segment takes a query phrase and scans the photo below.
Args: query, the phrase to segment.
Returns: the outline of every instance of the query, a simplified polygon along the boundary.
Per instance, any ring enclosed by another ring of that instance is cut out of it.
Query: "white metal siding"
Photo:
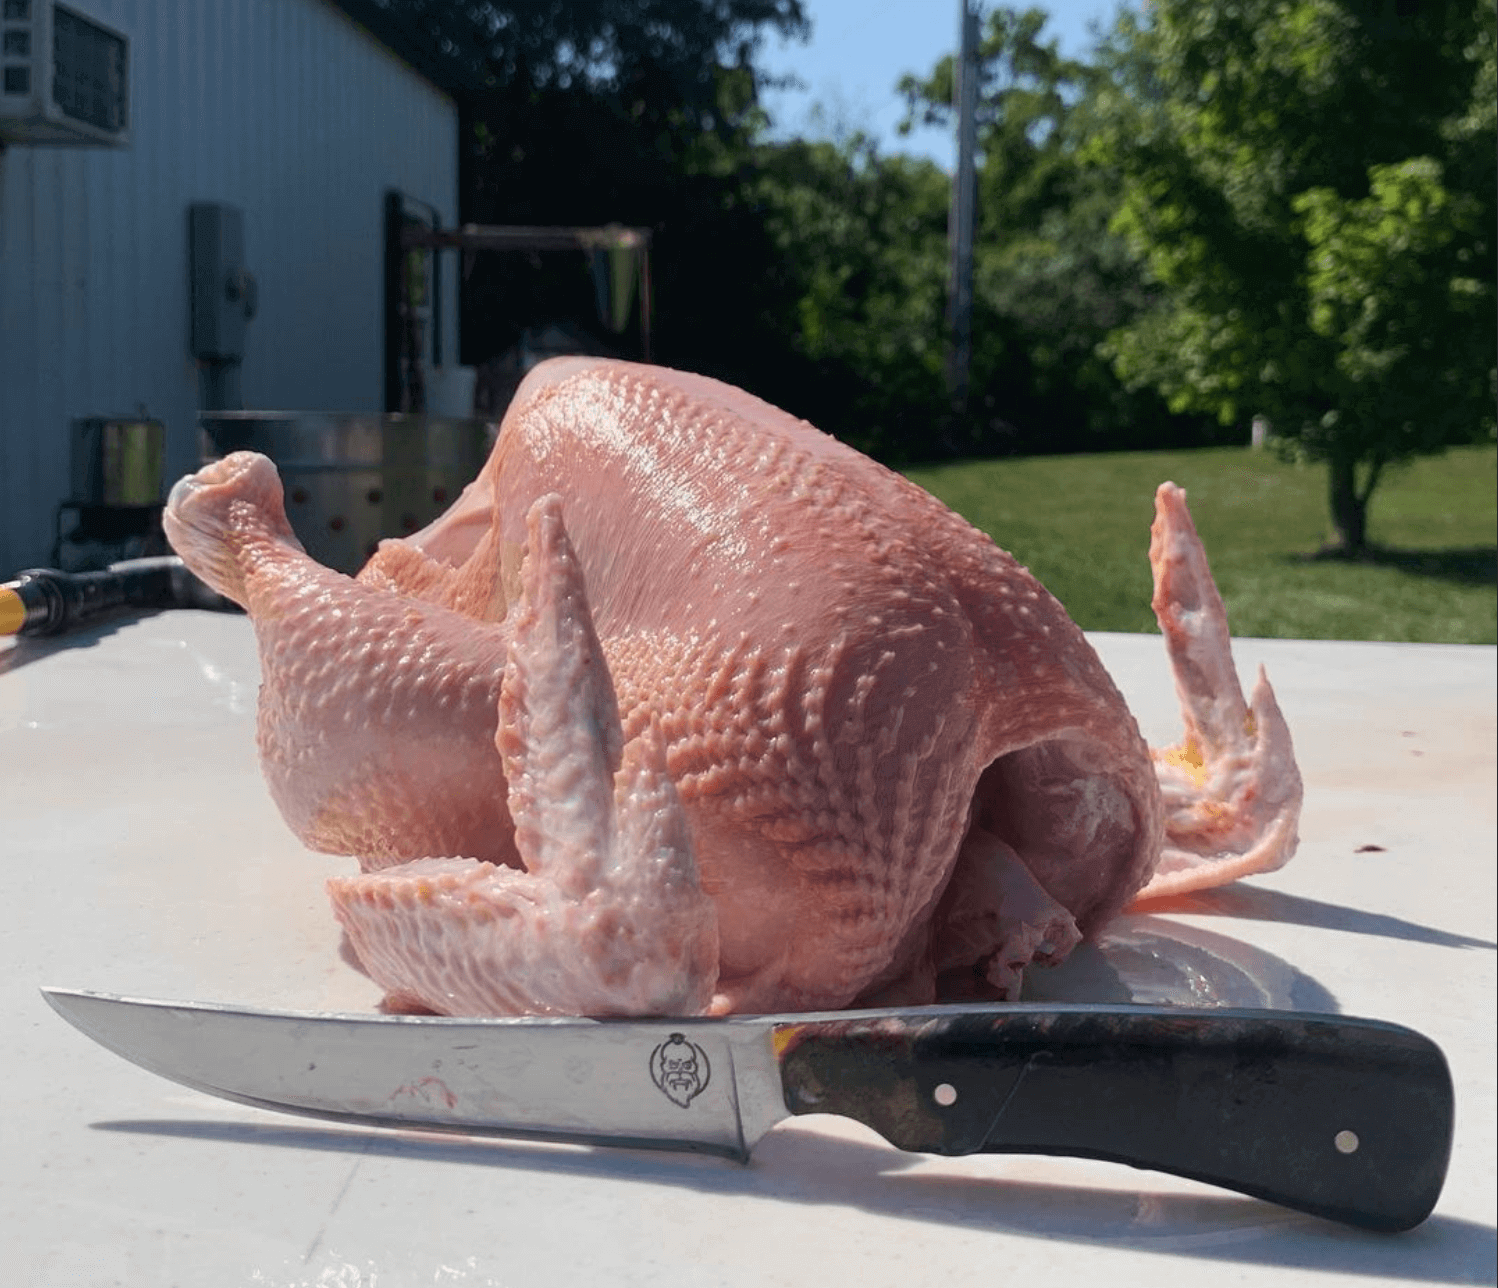
[[[197,372],[189,350],[187,208],[194,201],[225,202],[244,210],[246,263],[259,280],[259,312],[248,328],[242,383],[246,407],[376,411],[382,408],[383,194],[392,186],[434,206],[449,226],[457,215],[457,114],[455,104],[324,0],[73,0],[77,8],[130,35],[131,147],[122,150],[9,147],[0,153],[0,577],[49,558],[56,504],[68,494],[72,418],[146,411],[167,423],[167,482],[196,465]],[[456,284],[450,262],[443,285],[445,359],[456,362]]]

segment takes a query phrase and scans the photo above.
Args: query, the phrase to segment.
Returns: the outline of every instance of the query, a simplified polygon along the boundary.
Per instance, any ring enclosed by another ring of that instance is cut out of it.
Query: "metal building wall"
[[[167,425],[167,483],[196,466],[197,371],[189,350],[187,211],[191,201],[223,201],[244,211],[246,262],[259,281],[259,312],[249,326],[242,380],[246,407],[379,411],[382,407],[383,196],[393,186],[431,205],[450,226],[457,216],[457,112],[454,103],[324,0],[74,0],[75,7],[130,36],[131,145],[123,150],[9,147],[0,152],[0,577],[49,558],[56,506],[69,493],[70,425],[74,417],[138,413],[143,408]],[[442,291],[447,361],[456,361],[456,283],[449,263]]]

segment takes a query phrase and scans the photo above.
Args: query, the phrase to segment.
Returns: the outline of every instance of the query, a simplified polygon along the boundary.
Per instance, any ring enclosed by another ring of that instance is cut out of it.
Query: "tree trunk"
[[[1355,454],[1334,451],[1329,460],[1329,505],[1338,548],[1350,555],[1361,555],[1367,548],[1367,512],[1369,500],[1378,482],[1384,463],[1382,459],[1376,457],[1367,463],[1367,470],[1363,488],[1358,487],[1358,458]]]

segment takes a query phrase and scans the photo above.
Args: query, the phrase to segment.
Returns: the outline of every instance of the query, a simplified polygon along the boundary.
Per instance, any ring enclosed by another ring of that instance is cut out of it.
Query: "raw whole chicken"
[[[266,782],[289,825],[310,848],[358,857],[362,872],[329,881],[334,909],[356,954],[394,1009],[456,1014],[718,1014],[1015,997],[1031,963],[1055,963],[1139,895],[1170,894],[1280,866],[1294,850],[1301,789],[1286,727],[1263,675],[1246,707],[1233,668],[1224,613],[1179,488],[1161,486],[1151,544],[1159,614],[1187,721],[1183,743],[1153,755],[1095,653],[1057,601],[1009,555],[914,484],[743,391],[693,374],[594,359],[556,359],[535,369],[516,394],[487,467],[446,515],[408,539],[384,542],[355,579],[310,561],[290,529],[272,463],[236,452],[177,484],[166,509],[167,535],[192,569],[251,614],[263,663],[257,737]]]

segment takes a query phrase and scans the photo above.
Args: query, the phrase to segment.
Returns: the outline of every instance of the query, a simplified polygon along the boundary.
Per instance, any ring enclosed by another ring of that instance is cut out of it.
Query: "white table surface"
[[[351,861],[307,853],[284,828],[259,778],[252,741],[258,668],[249,623],[239,616],[177,612],[115,622],[52,642],[0,642],[0,804],[5,878],[0,947],[6,1101],[0,1116],[0,1282],[36,1288],[185,1285],[356,1286],[590,1284],[710,1285],[1147,1284],[1371,1282],[1493,1284],[1495,1269],[1495,652],[1492,648],[1245,640],[1237,644],[1242,673],[1265,661],[1295,736],[1307,787],[1300,854],[1287,869],[1120,924],[1106,943],[1036,984],[1035,995],[1082,999],[1110,962],[1140,997],[1339,1011],[1410,1024],[1444,1047],[1457,1085],[1457,1132],[1447,1187],[1432,1219],[1405,1236],[1368,1235],[1182,1180],[1099,1163],[995,1156],[949,1160],[901,1154],[855,1123],[803,1118],[772,1130],[747,1166],[711,1158],[365,1131],[252,1110],[183,1089],[133,1067],[72,1030],[42,1002],[39,985],[312,1009],[369,1009],[376,990],[343,959],[321,882]],[[1092,638],[1153,742],[1172,741],[1179,726],[1159,638],[1099,634]]]

